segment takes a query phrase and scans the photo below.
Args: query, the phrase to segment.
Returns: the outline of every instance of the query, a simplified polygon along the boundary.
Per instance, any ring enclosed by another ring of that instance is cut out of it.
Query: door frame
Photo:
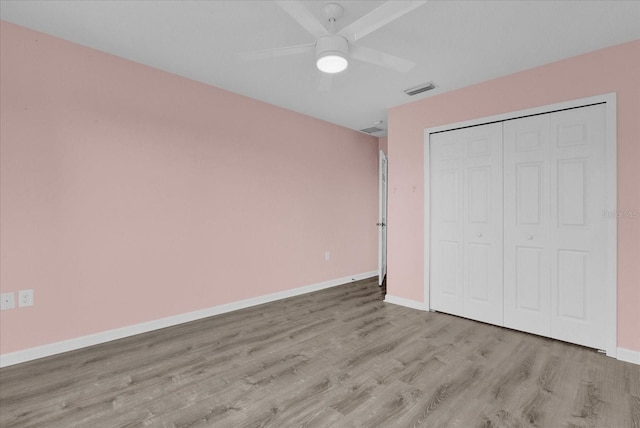
[[[424,306],[427,310],[431,310],[430,287],[430,264],[431,256],[430,241],[431,229],[430,150],[430,134],[468,127],[557,111],[588,106],[595,104],[605,103],[606,117],[606,140],[605,144],[606,156],[605,162],[606,176],[606,200],[604,205],[610,213],[617,211],[617,170],[616,93],[609,93],[590,97],[584,98],[485,117],[428,128],[424,129],[424,285]],[[606,313],[606,324],[605,328],[607,338],[606,355],[617,358],[617,222],[613,219],[606,224],[608,238],[606,251],[611,257],[607,260],[606,285],[606,299],[604,306]]]
[[[387,260],[387,242],[388,238],[387,234],[388,212],[388,159],[384,152],[380,149],[379,154],[379,199],[378,228],[378,269],[379,285],[382,286],[385,277],[388,263]],[[386,179],[383,182],[383,173]]]

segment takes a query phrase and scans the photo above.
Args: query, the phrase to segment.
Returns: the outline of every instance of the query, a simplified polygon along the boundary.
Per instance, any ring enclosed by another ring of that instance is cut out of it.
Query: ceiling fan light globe
[[[343,71],[348,67],[348,63],[347,59],[342,56],[333,54],[329,54],[324,56],[319,57],[316,64],[318,69],[322,72],[332,74],[339,73]]]
[[[316,64],[318,69],[325,73],[335,74],[345,70],[348,66],[348,58],[349,46],[347,41],[345,38],[338,35],[328,35],[318,39],[316,43],[316,56],[317,60]]]

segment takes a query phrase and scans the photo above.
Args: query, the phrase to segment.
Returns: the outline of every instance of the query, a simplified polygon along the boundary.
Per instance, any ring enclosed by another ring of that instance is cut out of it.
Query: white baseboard
[[[384,301],[390,303],[410,308],[425,311],[429,309],[423,303],[413,300],[395,296],[387,294]]]
[[[617,359],[623,361],[640,365],[640,351],[635,351],[623,348],[617,347]]]
[[[135,335],[192,321],[241,309],[312,292],[345,284],[350,282],[369,278],[377,276],[377,271],[363,273],[292,289],[222,305],[147,322],[71,339],[28,349],[0,355],[0,368],[17,364],[61,353],[95,345]]]

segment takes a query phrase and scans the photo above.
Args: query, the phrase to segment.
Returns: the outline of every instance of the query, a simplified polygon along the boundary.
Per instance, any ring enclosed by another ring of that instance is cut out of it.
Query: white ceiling
[[[237,53],[314,42],[313,37],[272,1],[162,1],[0,0],[1,19],[189,78],[354,129],[370,128],[376,120],[386,120],[387,108],[587,52],[640,38],[640,1],[431,1],[358,41],[362,45],[414,61],[417,65],[408,73],[400,73],[353,60],[346,71],[334,77],[330,91],[318,91],[319,76],[313,53],[251,62],[243,61]],[[345,11],[336,28],[342,28],[380,5],[383,1],[334,1],[344,6]],[[436,90],[413,97],[404,94],[403,90],[428,81],[436,82]],[[310,1],[302,2],[319,20],[323,20],[321,7],[332,0]]]

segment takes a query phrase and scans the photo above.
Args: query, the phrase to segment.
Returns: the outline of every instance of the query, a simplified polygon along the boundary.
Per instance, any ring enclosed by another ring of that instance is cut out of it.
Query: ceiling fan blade
[[[243,59],[247,61],[267,59],[306,53],[314,50],[315,44],[310,44],[300,45],[278,48],[268,49],[241,53],[237,54]]]
[[[383,4],[366,15],[352,23],[340,31],[338,34],[353,42],[386,25],[427,2],[426,0],[404,1],[391,0]]]
[[[407,72],[415,66],[414,62],[401,58],[379,51],[359,45],[350,45],[349,53],[351,58],[401,72]]]
[[[316,38],[329,34],[327,30],[311,13],[299,0],[279,0],[275,3],[286,12],[306,30]]]
[[[323,92],[327,92],[331,90],[333,79],[333,74],[324,73],[319,71],[318,91]]]

